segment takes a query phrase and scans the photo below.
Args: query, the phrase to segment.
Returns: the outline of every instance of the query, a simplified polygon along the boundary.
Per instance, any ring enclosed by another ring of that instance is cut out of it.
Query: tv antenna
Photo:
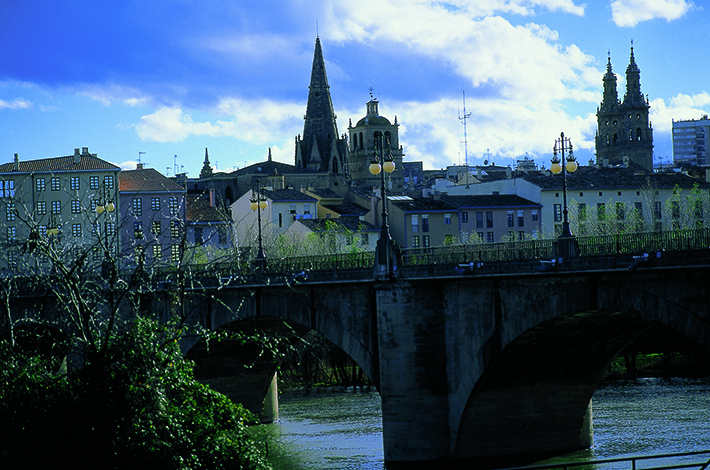
[[[466,113],[465,96],[465,91],[463,91],[463,114],[462,116],[460,110],[458,118],[463,122],[464,134],[464,141],[463,139],[464,146],[465,164],[468,168],[467,144],[467,125],[466,120],[471,117],[471,113]]]
[[[142,163],[141,159],[141,155],[147,154],[145,153],[147,152],[139,151],[138,154],[138,163],[140,164]]]

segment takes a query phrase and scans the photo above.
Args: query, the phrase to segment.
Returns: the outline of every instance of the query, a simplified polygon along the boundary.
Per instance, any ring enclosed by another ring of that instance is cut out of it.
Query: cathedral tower
[[[398,125],[396,116],[393,124],[386,118],[379,115],[377,99],[373,98],[366,104],[367,110],[366,116],[358,121],[354,128],[351,121],[348,128],[350,145],[349,150],[350,173],[353,184],[368,187],[381,187],[381,175],[371,175],[369,168],[374,156],[376,137],[382,136],[384,141],[389,143],[389,147],[395,163],[395,171],[387,177],[388,181],[388,189],[395,190],[402,190],[404,186],[404,181],[402,161],[403,153],[398,138]]]
[[[612,71],[611,61],[608,57],[607,70],[603,78],[603,99],[597,110],[597,116],[598,126],[595,138],[596,154],[596,163],[602,165],[605,160],[612,164],[622,163],[625,157],[650,171],[653,171],[653,132],[649,117],[650,106],[647,98],[641,93],[640,84],[640,70],[636,64],[632,45],[630,57],[630,62],[626,70],[626,91],[623,102],[619,102],[616,85],[616,77]]]
[[[295,140],[295,166],[312,170],[327,172],[342,177],[347,177],[347,142],[345,136],[339,136],[328,83],[320,40],[317,36],[315,47],[306,113],[304,117],[304,128],[302,136],[297,136]]]

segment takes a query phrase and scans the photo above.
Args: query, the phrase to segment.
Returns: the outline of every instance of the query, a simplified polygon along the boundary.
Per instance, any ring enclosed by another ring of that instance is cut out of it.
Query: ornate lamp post
[[[567,192],[567,184],[566,177],[567,173],[572,173],[577,170],[578,165],[573,153],[573,147],[570,139],[564,136],[563,131],[553,146],[553,157],[551,161],[551,171],[556,174],[562,172],[563,180],[563,220],[562,231],[558,239],[556,247],[557,251],[556,256],[576,256],[578,252],[575,238],[571,232],[568,219]],[[568,150],[568,154],[565,159],[565,150]],[[560,152],[560,157],[557,156]]]
[[[374,272],[375,278],[392,278],[397,270],[397,248],[390,234],[387,217],[388,217],[386,206],[387,200],[384,173],[392,173],[395,169],[395,163],[391,151],[389,140],[384,140],[382,133],[377,133],[374,138],[374,144],[373,159],[369,167],[369,171],[374,175],[381,174],[381,192],[382,210],[381,215],[382,223],[380,235],[376,247]]]
[[[114,271],[112,268],[109,251],[108,226],[109,228],[108,214],[109,214],[115,211],[116,207],[113,201],[111,201],[109,190],[104,186],[101,191],[101,197],[96,205],[96,213],[100,216],[106,212],[106,221],[104,225],[104,259],[102,263],[102,277],[107,278],[112,275],[113,275]]]
[[[258,251],[256,257],[256,265],[260,270],[266,267],[266,258],[263,247],[261,220],[261,211],[268,206],[268,202],[266,198],[263,194],[258,177],[256,180],[256,190],[252,192],[252,196],[250,199],[250,209],[257,211],[258,231]]]

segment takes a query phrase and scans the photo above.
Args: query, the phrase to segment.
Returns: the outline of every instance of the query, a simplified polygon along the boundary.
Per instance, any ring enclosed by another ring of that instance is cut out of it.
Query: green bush
[[[179,328],[143,318],[134,319],[125,332],[108,335],[106,347],[83,359],[83,366],[67,372],[61,366],[61,357],[48,356],[4,339],[0,343],[0,468],[45,468],[65,465],[69,468],[122,468],[141,467],[167,469],[197,468],[214,469],[269,469],[262,446],[249,436],[245,425],[255,417],[242,407],[231,402],[224,396],[197,382],[193,376],[192,363],[183,358],[178,345]]]

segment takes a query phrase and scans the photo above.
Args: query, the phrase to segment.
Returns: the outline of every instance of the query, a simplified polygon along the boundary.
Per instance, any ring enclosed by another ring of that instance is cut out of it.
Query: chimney
[[[79,148],[75,148],[74,157],[74,162],[75,164],[79,164],[81,160],[81,156],[79,152]]]
[[[88,147],[82,147],[82,155],[89,155]]]
[[[15,153],[14,156],[14,162],[13,171],[19,171],[19,158],[18,153]]]
[[[144,169],[143,165],[144,164],[139,162],[138,164],[137,162],[137,168],[135,169],[139,170],[143,170]]]

